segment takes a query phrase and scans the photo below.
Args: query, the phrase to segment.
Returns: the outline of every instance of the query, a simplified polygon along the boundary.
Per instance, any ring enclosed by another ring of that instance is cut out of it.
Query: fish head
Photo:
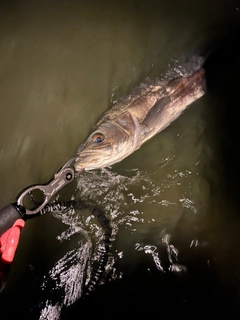
[[[103,168],[111,165],[122,160],[126,155],[131,148],[131,140],[125,131],[118,129],[120,128],[113,123],[109,122],[105,122],[98,126],[97,126],[93,132],[89,136],[84,143],[80,145],[79,150],[78,148],[74,166],[77,172],[84,170],[91,170]]]

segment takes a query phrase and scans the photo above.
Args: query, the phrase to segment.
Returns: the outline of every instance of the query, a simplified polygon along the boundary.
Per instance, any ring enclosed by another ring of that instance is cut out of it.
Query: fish
[[[104,112],[100,118],[95,124],[91,133],[81,145],[77,151],[75,160],[74,167],[77,172],[100,169],[111,166],[123,160],[141,147],[145,143],[154,136],[166,128],[183,113],[185,109],[198,99],[202,97],[206,91],[206,87],[205,70],[201,66],[198,70],[187,76],[178,76],[171,79],[157,79],[141,83],[138,87],[134,88],[126,97],[114,103],[111,108]]]

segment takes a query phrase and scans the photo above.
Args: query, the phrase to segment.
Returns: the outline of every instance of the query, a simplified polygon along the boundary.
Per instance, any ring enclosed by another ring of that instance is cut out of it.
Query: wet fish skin
[[[148,140],[171,124],[174,120],[178,118],[188,106],[198,99],[203,96],[206,90],[205,73],[202,68],[187,77],[180,77],[170,80],[156,80],[151,83],[144,83],[135,89],[124,99],[114,104],[110,109],[105,112],[101,118],[95,125],[91,134],[80,147],[77,152],[77,156],[74,166],[76,171],[100,169],[114,164],[124,159],[138,149]]]

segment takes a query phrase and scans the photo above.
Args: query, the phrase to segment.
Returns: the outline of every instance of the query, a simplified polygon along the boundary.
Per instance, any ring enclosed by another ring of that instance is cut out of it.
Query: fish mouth
[[[77,172],[81,171],[85,169],[86,171],[96,169],[104,166],[104,163],[109,156],[112,156],[110,155],[106,155],[106,153],[102,152],[94,153],[96,152],[81,152],[81,154],[77,154],[75,160],[74,167]]]
[[[85,168],[80,165],[79,163],[75,163],[74,166],[75,171],[79,173],[83,171]]]
[[[91,162],[91,158],[89,154],[84,154],[86,155],[80,154],[82,155],[76,155],[74,166],[75,170],[78,172],[83,170],[88,167]]]
[[[80,157],[76,157],[74,165],[74,169],[78,172],[80,172],[84,170],[84,169],[88,167],[88,161],[87,164],[85,160],[84,162],[84,158]]]
[[[104,167],[105,163],[107,163],[112,156],[113,151],[112,144],[108,142],[101,145],[94,145],[90,143],[86,142],[81,145],[77,151],[75,158],[74,167],[77,172],[84,170],[86,170],[86,171],[100,168]]]

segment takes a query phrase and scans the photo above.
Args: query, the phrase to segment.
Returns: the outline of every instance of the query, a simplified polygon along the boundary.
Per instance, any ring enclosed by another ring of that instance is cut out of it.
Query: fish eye
[[[92,141],[98,143],[102,142],[104,139],[105,138],[103,134],[99,132],[97,132],[93,134],[92,137]]]

